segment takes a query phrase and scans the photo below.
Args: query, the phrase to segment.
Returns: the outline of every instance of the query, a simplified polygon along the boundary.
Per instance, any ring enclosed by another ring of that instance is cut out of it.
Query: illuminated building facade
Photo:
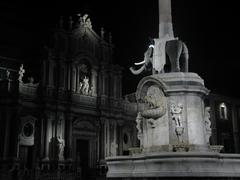
[[[25,77],[26,72],[23,62],[8,58],[1,57],[0,87],[1,91],[0,96],[0,146],[0,179],[6,179],[17,171],[19,176],[24,176],[23,172],[27,169],[30,176],[42,179],[59,176],[78,177],[89,178],[104,175],[106,170],[104,157],[119,155],[128,155],[131,148],[138,145],[135,119],[137,111],[137,107],[134,94],[127,95],[123,99],[122,92],[122,67],[113,64],[113,47],[111,33],[107,38],[102,28],[99,36],[93,29],[89,17],[85,15],[79,17],[79,21],[75,23],[70,19],[65,30],[66,24],[61,20],[59,25],[54,34],[54,42],[52,47],[45,47],[45,55],[41,58],[39,70],[40,74],[40,81],[36,83],[33,77]],[[226,97],[210,94],[205,103],[210,107],[212,134],[211,143],[217,145],[225,145],[223,151],[228,153],[239,153],[240,107],[240,101]]]

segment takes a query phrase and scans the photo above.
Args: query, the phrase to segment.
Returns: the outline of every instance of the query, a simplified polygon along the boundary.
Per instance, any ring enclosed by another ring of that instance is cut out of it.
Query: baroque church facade
[[[104,31],[102,28],[100,36],[93,31],[90,18],[86,15],[80,17],[79,22],[74,24],[70,18],[67,31],[64,27],[62,19],[59,26],[54,33],[54,46],[51,48],[45,48],[46,52],[41,61],[41,77],[39,82],[35,82],[33,77],[24,78],[25,70],[24,64],[17,63],[18,68],[7,66],[1,68],[1,92],[1,121],[3,124],[1,127],[1,144],[0,157],[5,163],[9,163],[8,167],[1,168],[9,168],[14,161],[21,167],[30,168],[49,170],[61,166],[61,168],[70,167],[73,169],[77,169],[82,176],[90,176],[90,174],[104,174],[106,169],[104,159],[108,156],[127,154],[130,147],[136,146],[135,116],[131,109],[136,107],[124,103],[122,96],[122,67],[113,64],[113,46],[110,33],[107,41],[104,35]],[[52,165],[56,162],[57,166]]]
[[[102,28],[99,36],[93,29],[89,17],[85,15],[79,17],[79,22],[75,23],[70,18],[66,31],[64,23],[61,19],[59,26],[54,33],[54,47],[45,48],[46,52],[41,61],[41,76],[39,82],[35,82],[34,77],[26,77],[25,65],[11,58],[1,57],[0,78],[0,120],[1,124],[0,131],[0,179],[6,179],[11,176],[17,171],[19,176],[23,176],[23,171],[28,168],[29,176],[41,179],[59,176],[93,178],[104,176],[107,170],[105,158],[109,156],[128,155],[139,145],[136,126],[137,105],[134,93],[122,97],[122,67],[113,64],[113,46],[111,34],[106,38]],[[225,145],[223,151],[227,153],[240,153],[239,141],[240,117],[240,100],[222,96],[211,94],[205,100],[206,105],[210,107],[210,116],[212,132],[211,145]]]

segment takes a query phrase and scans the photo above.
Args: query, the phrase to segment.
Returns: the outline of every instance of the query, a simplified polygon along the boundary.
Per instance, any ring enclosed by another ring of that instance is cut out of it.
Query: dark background
[[[139,61],[143,59],[143,54],[147,47],[149,37],[157,38],[158,34],[158,0],[146,1],[123,1],[102,1],[78,0],[76,1],[67,1],[63,2],[57,1],[21,1],[15,2],[5,1],[1,1],[0,6],[0,56],[6,56],[25,60],[34,64],[41,51],[40,49],[50,42],[51,30],[57,25],[61,14],[66,21],[70,15],[77,19],[76,13],[89,13],[94,30],[99,34],[101,26],[105,28],[106,33],[111,32],[113,36],[113,41],[115,48],[114,61],[125,68],[123,76],[123,94],[134,92],[138,82],[142,76],[135,76],[129,73],[128,69],[135,61]],[[239,77],[240,66],[239,59],[239,20],[238,16],[239,12],[237,1],[230,1],[222,2],[215,0],[203,0],[199,1],[189,0],[172,0],[172,8],[173,24],[175,36],[186,42],[189,49],[190,57],[190,71],[198,73],[205,81],[205,85],[214,93],[240,98]],[[25,71],[31,71],[29,66]]]

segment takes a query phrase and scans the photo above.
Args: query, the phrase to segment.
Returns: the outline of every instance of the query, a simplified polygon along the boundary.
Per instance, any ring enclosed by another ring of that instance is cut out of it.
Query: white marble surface
[[[111,157],[106,159],[107,164],[109,169],[107,174],[107,178],[114,178],[127,177],[131,178],[138,177],[240,177],[240,154],[225,154],[206,152],[184,152],[180,153],[174,152],[169,152],[167,153],[159,153],[135,156],[127,156]]]

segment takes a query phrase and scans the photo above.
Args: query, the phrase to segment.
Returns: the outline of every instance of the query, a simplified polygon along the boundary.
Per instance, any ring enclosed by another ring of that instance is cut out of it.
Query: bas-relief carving
[[[145,108],[140,114],[141,116],[147,120],[149,126],[153,128],[156,126],[156,120],[157,120],[163,116],[166,112],[166,110],[165,97],[163,93],[158,87],[152,86],[150,87],[149,87],[146,95],[143,100],[144,100]]]
[[[211,111],[210,107],[205,107],[204,116],[204,120],[206,133],[205,135],[207,144],[211,143],[209,141],[212,134],[212,131],[210,117],[210,111]]]
[[[138,131],[138,139],[142,142],[143,128],[154,128],[160,125],[161,123],[161,119],[166,113],[166,100],[164,94],[158,87],[154,86],[150,86],[148,89],[145,97],[143,97],[144,107],[144,108],[142,112],[138,112],[138,114],[136,118],[136,127]],[[144,122],[148,123],[147,124],[147,127],[143,127]]]
[[[170,111],[171,113],[172,119],[175,123],[174,122],[175,126],[175,131],[178,139],[178,143],[183,143],[183,137],[182,137],[184,132],[184,128],[182,120],[182,115],[183,105],[181,103],[175,104],[177,103],[172,103],[170,107]]]

